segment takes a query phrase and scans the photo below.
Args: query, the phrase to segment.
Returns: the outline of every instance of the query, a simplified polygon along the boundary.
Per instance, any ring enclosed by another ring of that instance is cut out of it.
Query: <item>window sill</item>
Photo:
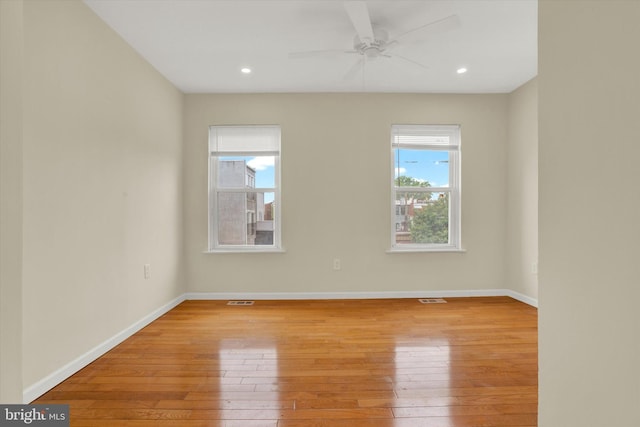
[[[211,249],[203,251],[203,254],[236,254],[269,253],[286,253],[285,249],[281,248],[261,248],[257,249],[249,248],[220,248],[216,249]]]
[[[415,246],[406,248],[402,247],[393,247],[387,250],[386,253],[396,254],[399,253],[466,253],[466,250],[462,248],[450,247],[416,247]]]

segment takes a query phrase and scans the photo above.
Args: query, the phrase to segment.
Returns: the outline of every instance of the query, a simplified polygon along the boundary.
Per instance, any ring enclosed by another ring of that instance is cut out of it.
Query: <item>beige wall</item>
[[[509,96],[509,108],[507,162],[507,206],[506,281],[506,287],[535,300],[538,298],[538,282],[534,267],[538,260],[538,90],[537,79],[533,79],[513,92]]]
[[[182,257],[181,175],[182,171],[182,95],[79,1],[30,1],[24,3],[24,148],[23,171],[24,180],[23,361],[23,383],[27,388],[185,292],[181,267]],[[143,266],[151,263],[151,279],[144,280]]]
[[[640,168],[640,57],[638,53],[640,1],[540,1],[539,6],[539,83],[540,271],[540,353],[540,383],[539,426],[544,427],[628,427],[640,425],[640,312],[640,269],[638,245],[640,238]]]
[[[52,1],[6,2],[2,0],[2,131],[2,316],[0,320],[2,401],[18,401],[21,392],[186,291],[197,292],[378,292],[484,290],[509,287],[534,298],[537,293],[523,280],[519,287],[505,280],[506,254],[518,240],[507,236],[507,222],[522,232],[529,222],[512,207],[526,200],[511,200],[505,177],[513,177],[515,169],[507,169],[507,160],[521,161],[530,168],[528,131],[535,90],[532,83],[509,95],[314,94],[210,95],[181,95],[80,2]],[[202,254],[207,244],[207,127],[212,124],[282,124],[284,254]],[[463,136],[462,223],[464,253],[389,254],[390,127],[394,123],[461,123]],[[342,259],[342,271],[332,271],[332,258]],[[151,280],[142,278],[145,263],[151,264]],[[24,60],[5,62],[5,54],[18,59],[24,47]],[[527,264],[529,251],[518,257]],[[15,82],[23,74],[24,88]],[[524,243],[530,251],[534,245],[530,239]],[[187,243],[183,253],[182,229]]]
[[[0,95],[0,176],[0,376],[0,403],[22,403],[22,377],[21,373],[22,339],[22,141],[22,60],[23,50],[22,1],[0,1]]]
[[[320,94],[258,94],[254,95],[186,95],[185,107],[185,216],[187,281],[191,292],[370,292],[478,290],[504,287],[505,222],[507,117],[508,95]],[[215,124],[278,124],[282,126],[282,205],[284,254],[204,254],[207,244],[207,128]],[[462,241],[467,253],[433,253],[389,254],[390,238],[390,126],[395,123],[462,124]],[[341,258],[342,270],[332,271],[332,258]]]

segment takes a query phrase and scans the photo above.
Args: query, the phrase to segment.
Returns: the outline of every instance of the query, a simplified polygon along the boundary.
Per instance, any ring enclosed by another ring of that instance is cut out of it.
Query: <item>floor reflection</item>
[[[277,389],[278,377],[278,352],[275,342],[256,341],[237,339],[223,339],[220,343],[218,352],[220,367],[222,374],[220,378],[220,393],[221,397],[220,408],[222,415],[221,419],[244,419],[248,420],[265,419],[279,419],[281,406]],[[258,385],[273,385],[272,391],[261,393],[262,399],[256,399],[255,391]]]
[[[423,343],[414,339],[409,342],[395,344],[395,388],[398,399],[394,410],[394,416],[398,418],[413,417],[449,417],[450,391],[452,386],[451,367],[451,348],[447,339],[429,339]]]

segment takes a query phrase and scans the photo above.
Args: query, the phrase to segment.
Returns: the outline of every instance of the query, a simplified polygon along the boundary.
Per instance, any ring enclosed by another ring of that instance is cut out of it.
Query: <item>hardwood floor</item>
[[[400,427],[455,427],[488,426],[520,427],[537,425],[537,309],[506,297],[484,298],[449,298],[445,304],[423,304],[413,299],[375,300],[257,301],[251,306],[228,306],[225,301],[186,301],[38,399],[35,403],[70,403],[72,426],[112,426],[336,427],[351,426]]]

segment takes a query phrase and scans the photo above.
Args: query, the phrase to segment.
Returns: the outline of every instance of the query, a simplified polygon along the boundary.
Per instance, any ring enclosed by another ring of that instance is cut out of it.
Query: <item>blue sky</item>
[[[448,186],[449,174],[448,151],[411,150],[403,149],[394,149],[394,166],[396,170],[396,176],[406,176],[421,180],[428,181],[433,186]]]

